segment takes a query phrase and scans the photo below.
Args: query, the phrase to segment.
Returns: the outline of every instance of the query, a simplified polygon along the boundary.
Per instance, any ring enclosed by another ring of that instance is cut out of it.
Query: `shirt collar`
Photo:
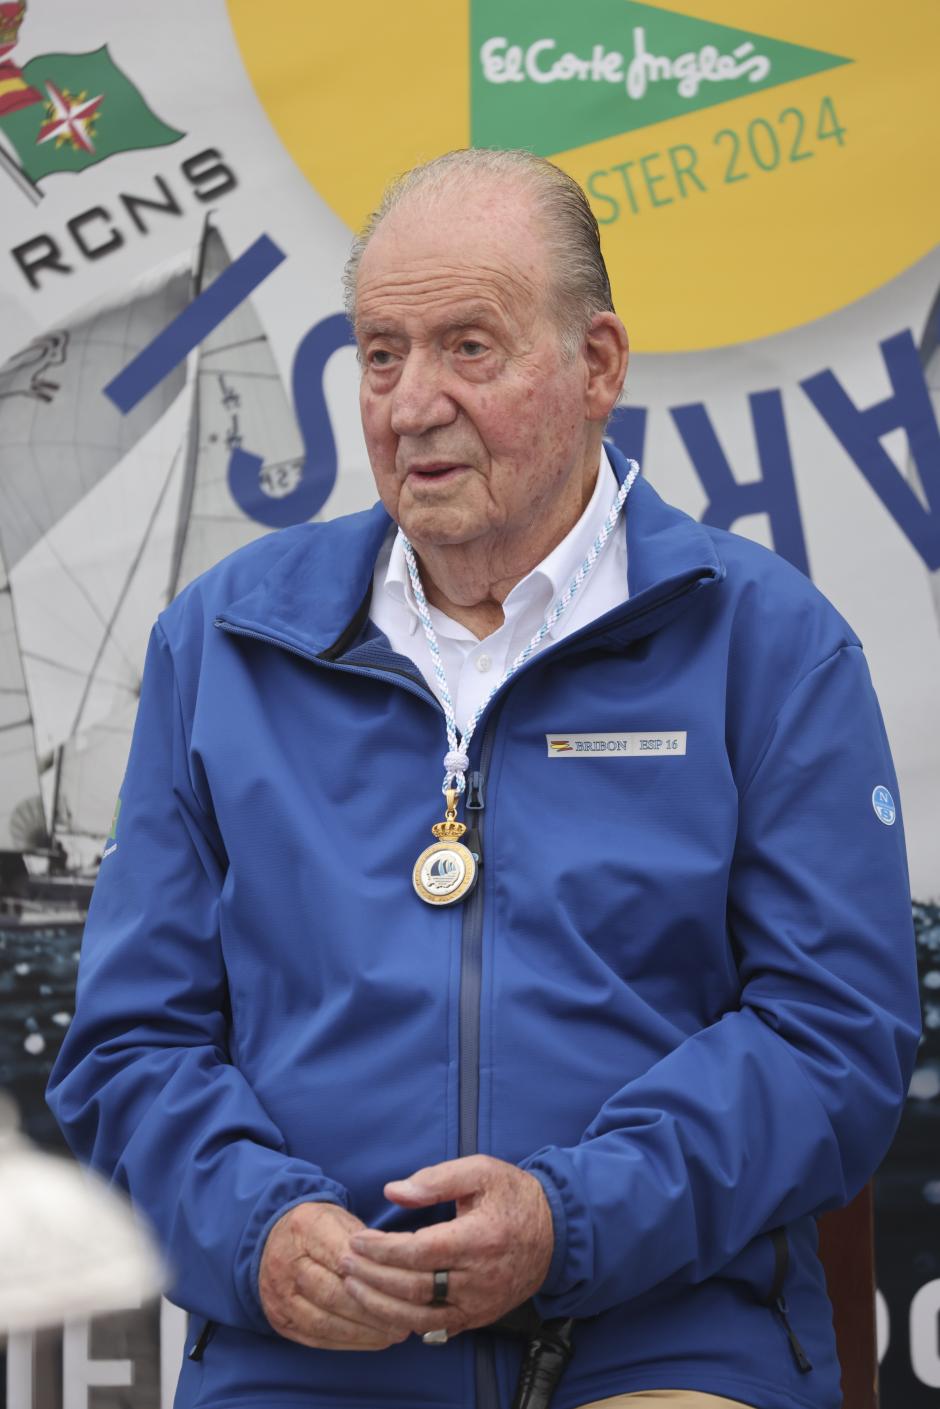
[[[512,588],[502,604],[508,621],[537,601],[544,614],[568,586],[589,551],[605,520],[617,488],[617,480],[605,449],[602,445],[598,472],[591,498],[574,526],[546,557]],[[416,630],[419,620],[404,553],[397,531],[393,531],[380,556],[374,580],[397,602],[405,605],[409,611],[411,633]],[[435,628],[453,634],[471,634],[430,607]],[[382,561],[387,555],[387,565],[383,578]]]

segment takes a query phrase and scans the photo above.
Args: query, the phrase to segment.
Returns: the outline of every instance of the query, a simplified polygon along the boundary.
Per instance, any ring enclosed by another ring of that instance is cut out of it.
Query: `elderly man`
[[[509,1406],[525,1343],[504,1327],[548,1325],[523,1364],[530,1381],[540,1348],[562,1368],[554,1409],[591,1405],[836,1409],[840,1382],[813,1214],[847,1200],[869,1177],[891,1140],[911,1068],[918,1022],[909,900],[895,777],[858,638],[799,571],[749,541],[702,526],[667,505],[602,436],[625,376],[628,340],[612,306],[595,223],[580,189],[552,165],[523,153],[458,152],[427,164],[393,188],[353,251],[347,281],[362,369],[361,416],[381,503],[363,515],[277,532],[231,556],[181,594],[155,625],[115,841],[102,864],[85,938],[77,1008],[49,1093],[75,1151],[123,1183],[154,1222],[175,1268],[174,1298],[195,1316],[177,1409]]]

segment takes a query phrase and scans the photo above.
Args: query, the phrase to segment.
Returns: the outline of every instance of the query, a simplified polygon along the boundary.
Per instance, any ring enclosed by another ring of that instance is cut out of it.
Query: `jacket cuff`
[[[300,1163],[292,1161],[291,1165],[273,1181],[257,1204],[244,1230],[237,1254],[235,1272],[236,1294],[253,1326],[262,1334],[274,1334],[262,1306],[258,1282],[261,1261],[268,1236],[279,1219],[294,1207],[302,1203],[328,1202],[349,1209],[349,1194],[340,1184],[301,1168]]]
[[[557,1309],[543,1300],[565,1294],[590,1277],[590,1264],[592,1260],[592,1232],[583,1201],[578,1195],[575,1171],[565,1151],[547,1146],[520,1165],[539,1180],[550,1206],[554,1233],[554,1247],[548,1273],[534,1300],[541,1316],[558,1315]]]

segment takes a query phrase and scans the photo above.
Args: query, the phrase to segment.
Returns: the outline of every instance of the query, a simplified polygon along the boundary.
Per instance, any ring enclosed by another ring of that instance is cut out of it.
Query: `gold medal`
[[[431,830],[438,840],[423,851],[416,860],[413,870],[413,885],[418,896],[427,903],[433,905],[446,905],[458,902],[471,890],[476,881],[478,868],[475,856],[460,840],[467,829],[465,824],[456,820],[457,789],[449,788],[446,793],[447,804],[444,821],[434,825]]]

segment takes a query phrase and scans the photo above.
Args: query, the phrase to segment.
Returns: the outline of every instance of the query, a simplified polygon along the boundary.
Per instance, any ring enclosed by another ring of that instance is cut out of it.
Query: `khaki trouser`
[[[620,1395],[587,1404],[580,1409],[748,1409],[742,1402],[700,1392],[684,1390],[650,1390]]]

